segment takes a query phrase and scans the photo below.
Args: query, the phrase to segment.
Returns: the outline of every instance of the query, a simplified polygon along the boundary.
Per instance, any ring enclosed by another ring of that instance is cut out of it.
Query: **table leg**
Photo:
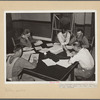
[[[74,81],[74,69],[71,73],[71,81]]]

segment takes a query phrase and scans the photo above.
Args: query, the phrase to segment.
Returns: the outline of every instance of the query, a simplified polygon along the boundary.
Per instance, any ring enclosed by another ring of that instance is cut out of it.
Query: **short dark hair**
[[[79,47],[83,48],[82,47],[82,43],[83,45],[82,41],[76,41],[76,43],[75,41],[73,45]]]
[[[64,31],[70,30],[70,23],[68,23],[63,26]]]
[[[28,29],[24,29],[23,33],[24,35],[29,33],[31,31]]]
[[[81,31],[83,34],[84,36],[84,30],[82,29],[77,29],[77,32]]]

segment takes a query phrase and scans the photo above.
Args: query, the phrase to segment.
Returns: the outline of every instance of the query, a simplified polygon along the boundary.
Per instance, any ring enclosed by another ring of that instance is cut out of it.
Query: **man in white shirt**
[[[90,53],[86,48],[82,48],[82,42],[75,42],[73,48],[76,52],[76,54],[72,57],[70,58],[69,63],[73,64],[74,62],[78,61],[79,63],[78,68],[77,68],[74,70],[75,74],[74,72],[75,76],[80,76],[84,78],[88,78],[91,77],[92,73],[93,75],[94,69],[94,62],[93,58]]]

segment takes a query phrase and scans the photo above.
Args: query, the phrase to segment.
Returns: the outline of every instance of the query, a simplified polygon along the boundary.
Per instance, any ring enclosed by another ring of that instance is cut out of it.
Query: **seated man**
[[[69,43],[69,45],[71,45],[75,42],[77,41],[81,41],[82,43],[82,47],[89,49],[89,43],[87,38],[86,37],[85,35],[84,37],[84,31],[82,29],[78,29],[77,32],[76,36],[73,37]]]
[[[78,68],[77,68],[74,70],[75,74],[75,76],[80,76],[86,78],[92,77],[90,76],[93,75],[94,69],[94,62],[93,58],[90,53],[87,49],[82,47],[82,42],[75,42],[74,44],[74,48],[73,48],[76,52],[76,54],[72,57],[70,58],[69,63],[73,64],[74,62],[78,61],[79,63]]]
[[[20,38],[20,42],[23,47],[32,47],[32,44],[30,44],[34,42],[34,40],[31,36],[31,34],[29,30],[27,29],[25,29]]]
[[[34,69],[36,67],[37,63],[38,62],[35,62],[31,63],[26,60],[23,58],[21,58],[22,52],[21,46],[19,45],[18,44],[14,51],[14,54],[11,55],[7,57],[6,62],[6,79],[12,81],[18,81],[18,76],[21,72],[23,69],[23,68]]]

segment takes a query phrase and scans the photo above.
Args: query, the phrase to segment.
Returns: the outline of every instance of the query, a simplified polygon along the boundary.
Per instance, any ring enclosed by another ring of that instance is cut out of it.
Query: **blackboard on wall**
[[[16,30],[16,28],[31,29],[29,30],[31,31],[34,38],[45,40],[50,41],[52,40],[52,24],[51,17],[51,13],[12,13],[11,16],[12,14],[13,26]]]

